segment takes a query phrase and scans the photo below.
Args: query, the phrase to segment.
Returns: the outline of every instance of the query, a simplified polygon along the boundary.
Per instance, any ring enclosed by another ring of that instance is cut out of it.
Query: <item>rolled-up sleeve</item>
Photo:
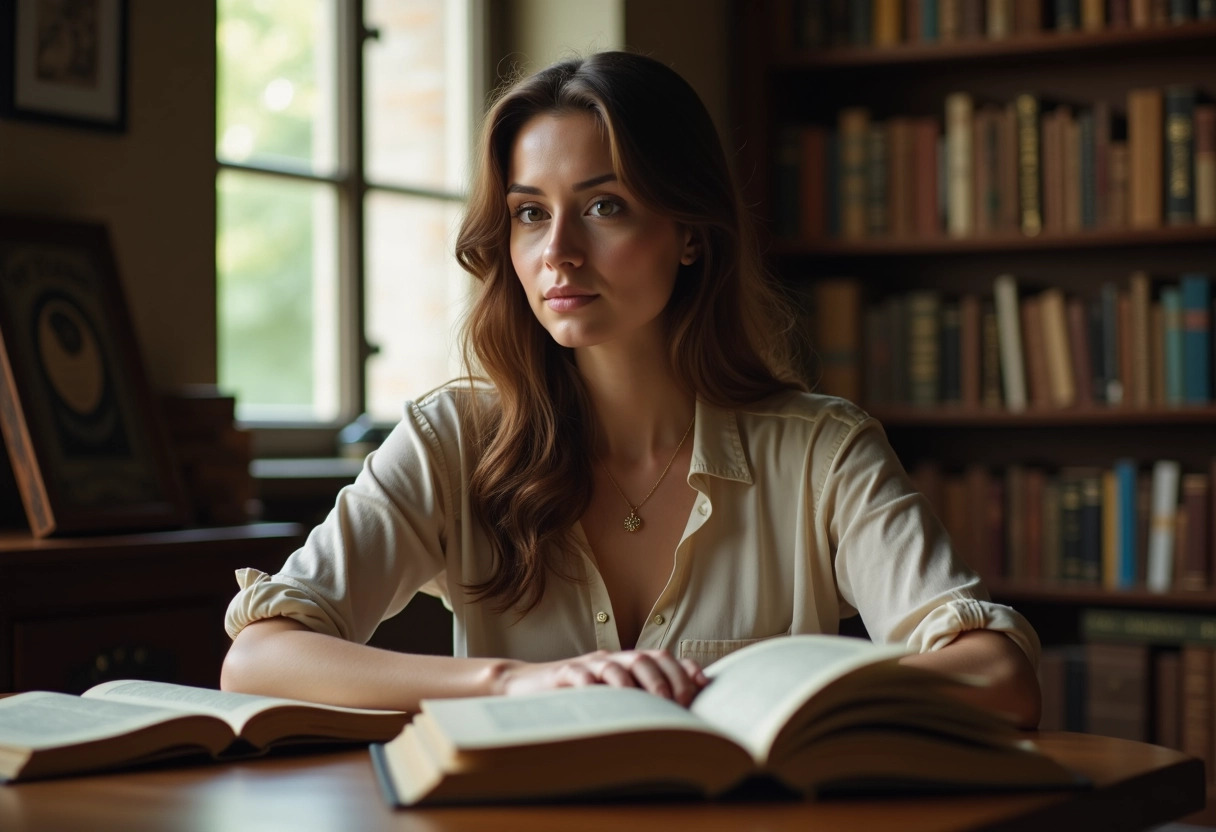
[[[964,632],[981,628],[1006,633],[1037,667],[1041,643],[1029,622],[1011,607],[992,602],[981,580],[954,551],[945,528],[924,497],[914,488],[876,420],[865,417],[845,431],[819,489],[817,516],[831,542],[838,589],[843,600],[859,612],[871,638],[877,642],[902,643],[918,653],[942,648]]]
[[[381,621],[398,613],[424,584],[444,586],[445,552],[459,521],[452,509],[453,478],[459,478],[459,419],[451,395],[424,404],[407,403],[405,416],[378,450],[368,456],[355,482],[341,490],[327,518],[310,533],[303,546],[289,556],[281,570],[273,576],[248,568],[236,572],[239,591],[228,606],[224,627],[232,639],[250,622],[273,617],[289,617],[316,631],[354,641],[367,642]]]

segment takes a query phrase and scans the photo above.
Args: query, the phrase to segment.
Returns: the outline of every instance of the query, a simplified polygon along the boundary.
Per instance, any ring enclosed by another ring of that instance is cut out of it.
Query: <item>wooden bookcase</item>
[[[1104,281],[1125,282],[1136,269],[1156,277],[1203,271],[1216,278],[1216,225],[1109,228],[1032,236],[1017,232],[960,237],[782,238],[774,230],[782,226],[776,183],[782,130],[808,124],[834,129],[841,109],[864,105],[878,121],[895,116],[934,116],[944,125],[946,96],[962,90],[978,101],[1008,102],[1025,91],[1064,101],[1107,102],[1114,111],[1125,112],[1129,89],[1191,83],[1210,96],[1216,93],[1216,21],[1086,32],[1019,34],[1001,40],[967,39],[946,43],[906,43],[885,47],[847,46],[800,50],[794,46],[795,2],[737,2],[734,7],[736,102],[738,169],[748,205],[767,223],[769,266],[789,285],[801,291],[820,279],[845,276],[860,281],[864,304],[919,288],[991,296],[993,280],[1000,274],[1015,274],[1020,285],[1060,288],[1071,295],[1093,296]],[[880,419],[908,470],[929,460],[946,469],[980,463],[997,471],[1017,463],[1057,469],[1069,466],[1109,466],[1120,457],[1133,457],[1144,467],[1159,459],[1177,459],[1185,472],[1209,473],[1216,455],[1216,404],[1137,408],[1104,405],[1016,412],[992,408],[872,406],[859,402]],[[1101,608],[1216,613],[1216,585],[1202,591],[1154,593],[1140,587],[1121,591],[1040,581],[992,580],[993,595],[1028,613],[1047,646],[1076,642],[1081,610]]]

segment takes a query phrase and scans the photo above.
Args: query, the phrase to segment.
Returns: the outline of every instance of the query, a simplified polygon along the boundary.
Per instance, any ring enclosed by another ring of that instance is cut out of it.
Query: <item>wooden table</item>
[[[1176,751],[1124,740],[1072,733],[1052,733],[1039,736],[1043,750],[1094,780],[1094,788],[1083,791],[809,802],[659,803],[389,810],[380,795],[366,750],[281,757],[237,763],[159,769],[0,786],[0,828],[8,832],[31,830],[168,830],[220,832],[283,830],[459,832],[463,830],[554,832],[601,829],[631,832],[648,829],[714,831],[718,830],[851,832],[892,828],[907,832],[962,830],[1139,830],[1197,811],[1205,804],[1203,763]]]

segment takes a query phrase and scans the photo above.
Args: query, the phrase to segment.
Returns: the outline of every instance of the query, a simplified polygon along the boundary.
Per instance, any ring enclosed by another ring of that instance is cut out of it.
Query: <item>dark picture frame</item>
[[[121,132],[127,128],[127,0],[11,0],[0,5],[0,116]]]
[[[0,216],[0,429],[31,529],[36,536],[177,527],[188,521],[189,509],[157,405],[149,387],[120,285],[107,229],[101,224]]]

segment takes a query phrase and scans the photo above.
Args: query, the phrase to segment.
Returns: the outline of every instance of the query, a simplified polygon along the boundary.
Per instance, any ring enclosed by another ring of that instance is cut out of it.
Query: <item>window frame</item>
[[[335,433],[367,409],[367,364],[379,349],[367,339],[365,302],[367,237],[366,232],[367,197],[374,192],[464,204],[466,193],[370,181],[365,165],[365,47],[381,33],[366,20],[366,0],[332,0],[335,19],[330,47],[335,49],[337,128],[336,142],[337,156],[334,172],[326,173],[283,162],[253,164],[226,160],[216,151],[216,183],[225,171],[277,178],[329,187],[336,196],[337,214],[336,244],[338,284],[337,330],[338,334],[339,414],[335,420],[238,419],[240,426],[253,432],[255,457],[335,456]],[[467,8],[468,90],[469,124],[479,125],[487,92],[490,19],[489,0],[460,0]]]

